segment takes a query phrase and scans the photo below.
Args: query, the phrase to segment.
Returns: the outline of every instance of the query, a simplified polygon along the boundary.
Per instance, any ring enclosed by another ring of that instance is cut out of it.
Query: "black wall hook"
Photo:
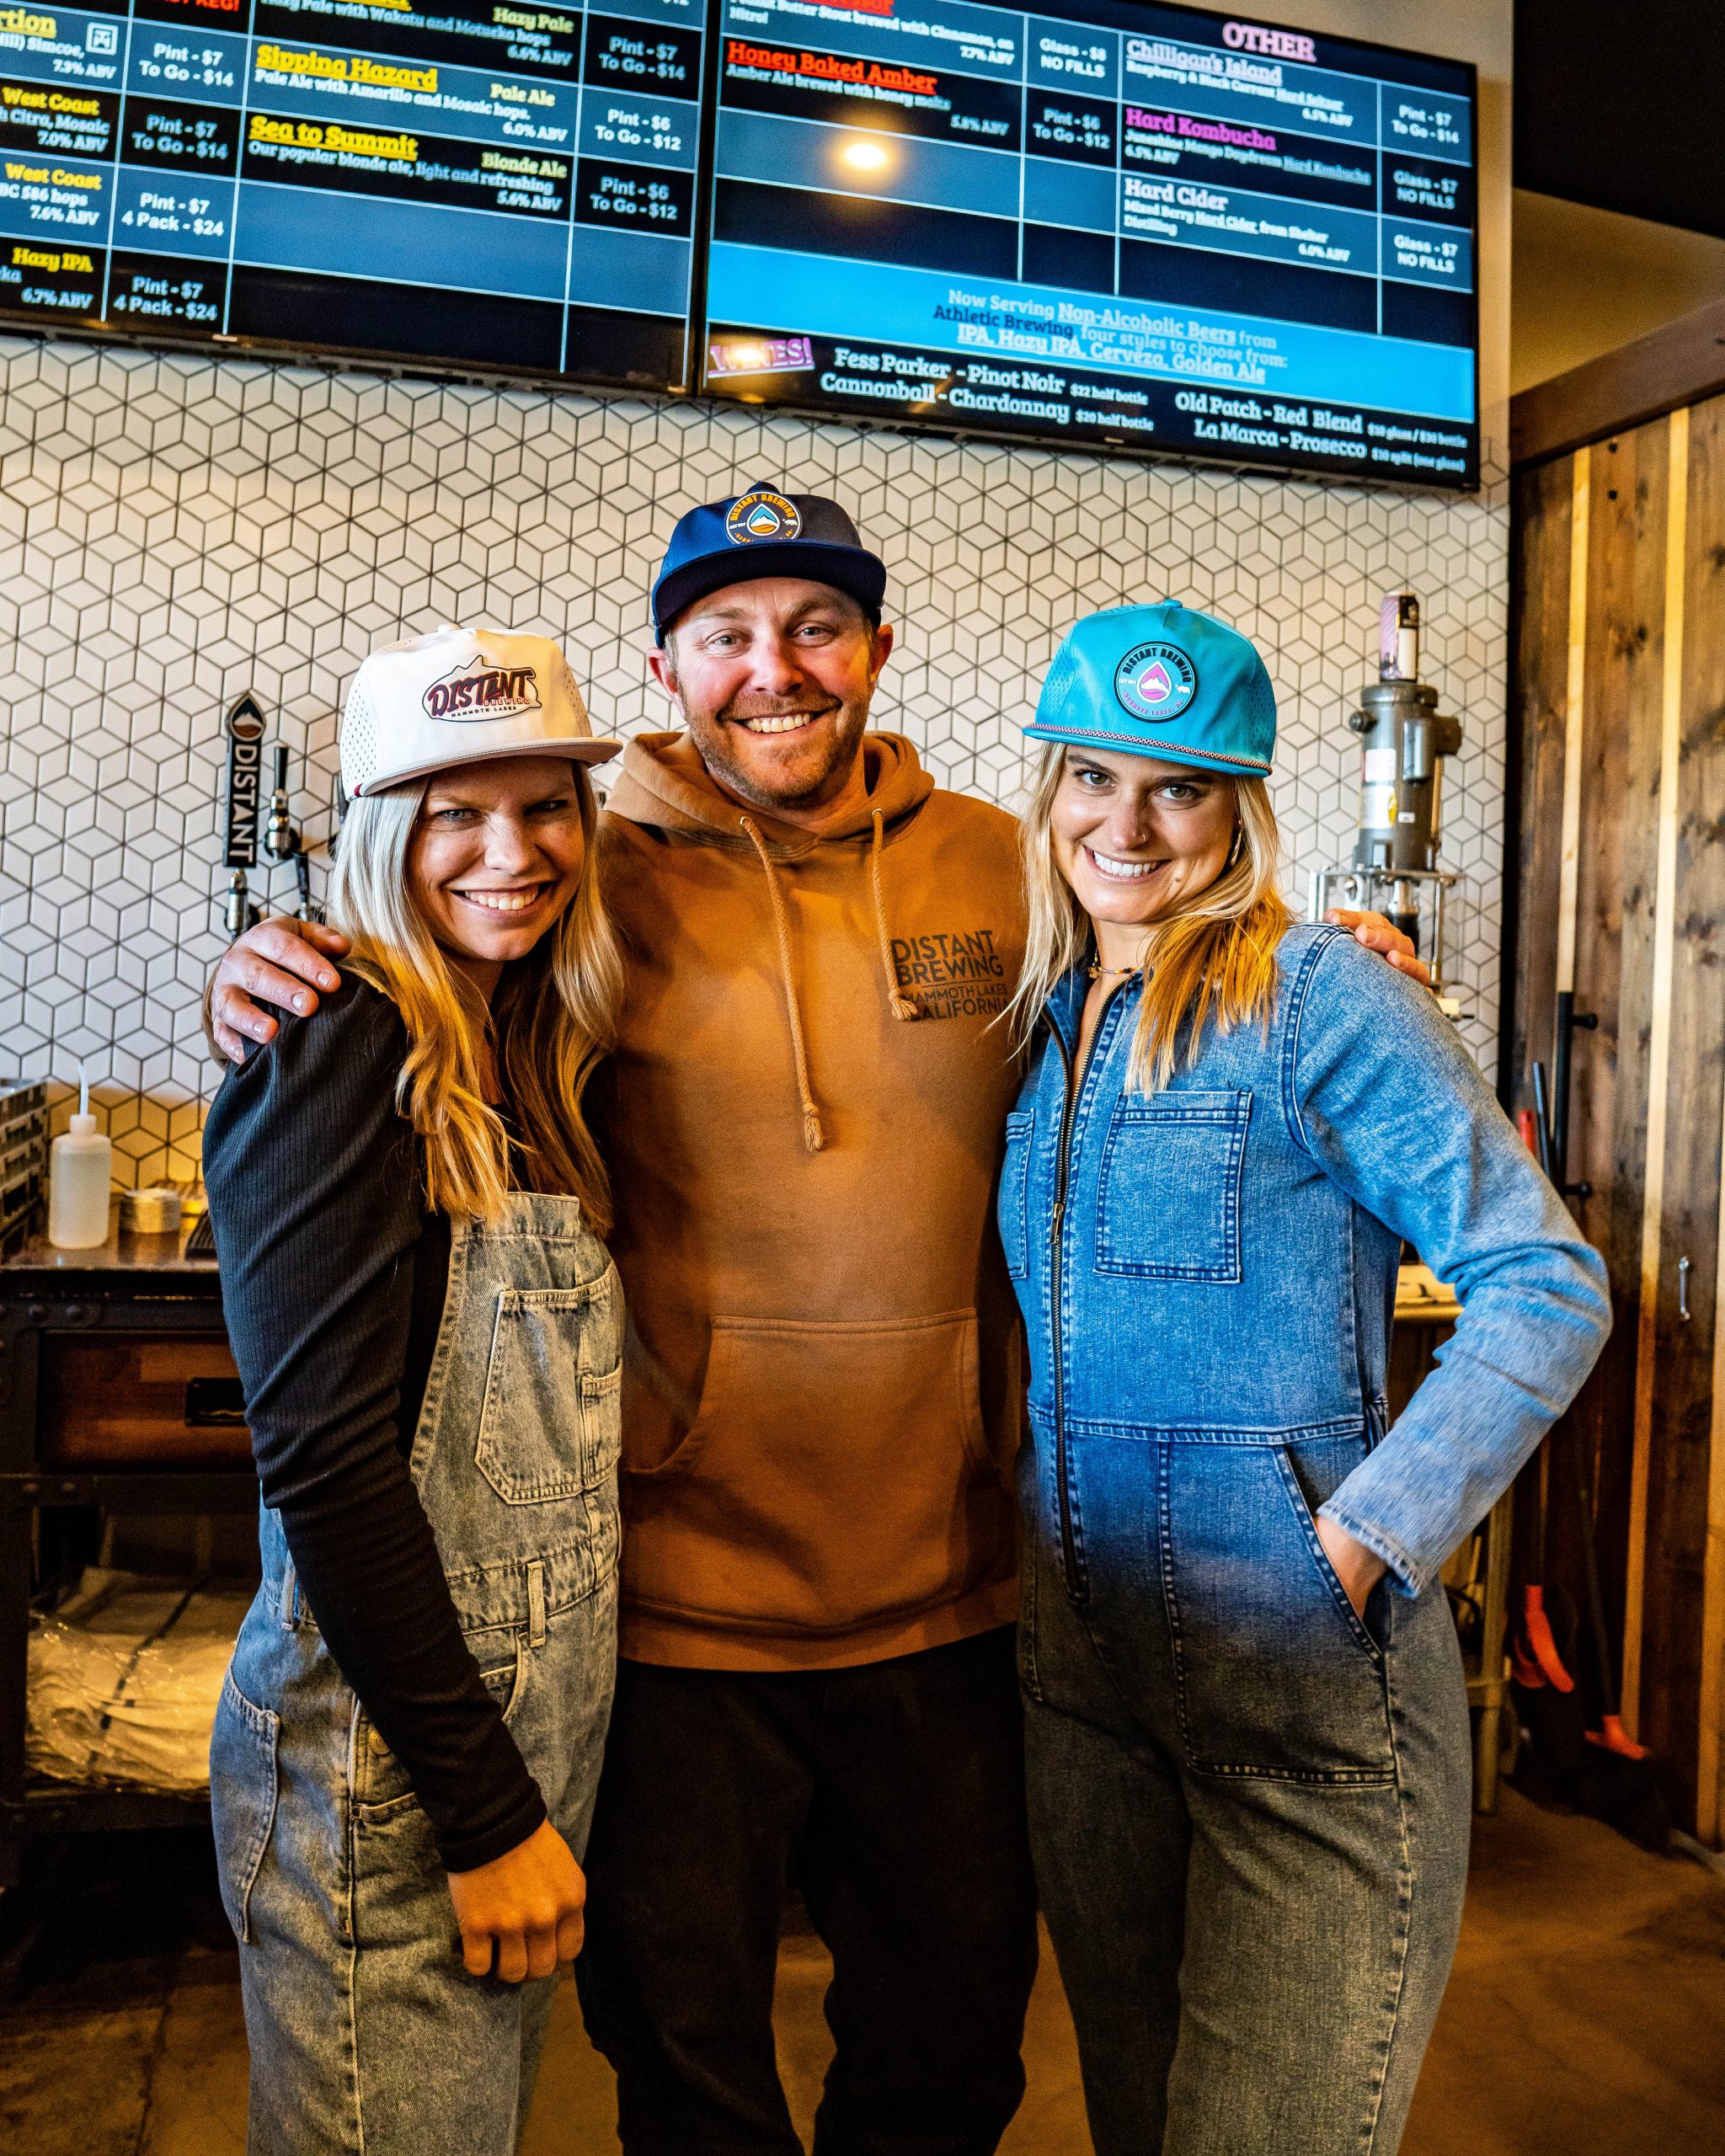
[[[1573,1036],[1577,1030],[1596,1030],[1599,1022],[1597,1015],[1576,1012],[1573,991],[1558,991],[1554,1034],[1552,1082],[1548,1089],[1545,1063],[1536,1060],[1531,1066],[1541,1166],[1562,1197],[1591,1198],[1594,1188],[1589,1182],[1566,1180],[1569,1137]]]

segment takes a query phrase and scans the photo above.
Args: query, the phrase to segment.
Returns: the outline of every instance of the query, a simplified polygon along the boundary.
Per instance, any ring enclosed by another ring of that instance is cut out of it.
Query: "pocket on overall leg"
[[[614,1267],[596,1280],[571,1288],[505,1289],[498,1293],[485,1390],[476,1445],[476,1463],[496,1494],[510,1504],[543,1503],[569,1498],[599,1486],[615,1473],[620,1449],[620,1396],[622,1367],[622,1297]]]
[[[419,1809],[419,1801],[405,1769],[361,1705],[355,1701],[350,1752],[350,1762],[348,1794],[356,1824],[367,1831],[385,1828]],[[478,1666],[480,1678],[501,1711],[505,1727],[511,1725],[523,1687],[529,1653],[525,1641],[511,1635],[467,1641]]]
[[[1323,1557],[1301,1485],[1307,1474],[1332,1487],[1330,1461],[1308,1463],[1305,1455],[1317,1451],[1359,1457],[1358,1444],[1324,1439],[1300,1446],[1303,1476],[1295,1477],[1284,1445],[1176,1439],[1166,1447],[1162,1529],[1184,1737],[1190,1763],[1196,1768],[1314,1781],[1354,1782],[1387,1780],[1394,1771],[1382,1657]]]
[[[249,1899],[273,1828],[277,1802],[279,1717],[274,1711],[257,1706],[239,1690],[230,1669],[226,1676],[211,1739],[211,1810],[221,1894],[230,1924],[241,1944],[250,1941]]]

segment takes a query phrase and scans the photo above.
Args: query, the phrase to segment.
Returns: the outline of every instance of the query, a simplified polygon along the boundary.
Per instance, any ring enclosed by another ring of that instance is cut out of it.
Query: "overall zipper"
[[[1076,1586],[1078,1563],[1068,1481],[1063,1380],[1065,1344],[1061,1302],[1063,1235],[1069,1165],[1068,1150],[1071,1124],[1075,1107],[1072,1060],[1057,1027],[1052,1030],[1064,1070],[1063,1103],[1057,1145],[1055,1196],[1053,1208],[1049,1312],[1053,1352],[1053,1380],[1055,1437],[1055,1470],[1064,1582],[1069,1598],[1080,1599]]]
[[[1052,1216],[1050,1296],[1055,1436],[1055,1468],[1064,1582],[1069,1598],[1077,1603],[1087,1599],[1087,1582],[1075,1528],[1064,1404],[1065,1334],[1062,1301],[1064,1231],[1070,1165],[1070,1135],[1081,1095],[1104,1056],[1106,1041],[1122,998],[1118,995],[1111,998],[1091,1048],[1083,1078],[1075,1089],[1073,1062],[1057,1026],[1050,1028],[1062,1061],[1065,1080],[1057,1155],[1055,1193]]]

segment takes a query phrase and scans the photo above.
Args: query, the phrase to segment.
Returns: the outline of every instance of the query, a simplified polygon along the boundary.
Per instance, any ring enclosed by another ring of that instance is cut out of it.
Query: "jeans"
[[[618,2071],[619,2133],[627,2156],[799,2156],[777,2070],[771,2015],[781,1921],[789,1888],[797,1887],[836,1967],[825,2009],[837,2047],[814,2127],[816,2156],[989,2156],[1017,2106],[1025,2084],[1018,2051],[1037,1955],[1033,1893],[1023,1811],[1022,1721],[1009,1628],[861,1668],[793,1673],[725,1673],[622,1662],[589,1853],[588,1944],[577,1971],[590,2036]]]
[[[248,2152],[265,2156],[510,2156],[530,2102],[555,1979],[515,1983],[466,1974],[446,1881],[431,1828],[404,1771],[341,1676],[302,1596],[279,1518],[261,1512],[262,1584],[241,1629],[211,1736],[211,1800],[221,1891],[237,1937],[251,2068]],[[430,1518],[467,1642],[543,1795],[551,1821],[579,1856],[596,1785],[615,1662],[621,1299],[614,1272],[571,1199],[521,1194],[497,1229],[458,1229],[447,1299],[413,1452],[413,1477]]]
[[[1294,1447],[1091,1437],[1073,1444],[1068,1464],[1084,1525],[1090,1597],[1069,1599],[1047,1499],[1048,1460],[1026,1459],[1024,1517],[1035,1524],[1026,1555],[1021,1649],[1032,1834],[1043,1904],[1077,2031],[1096,2156],[1394,2156],[1448,1972],[1461,1912],[1470,1824],[1469,1728],[1455,1631],[1440,1587],[1408,1598],[1381,1583],[1359,1620],[1317,1544],[1311,1513],[1364,1453],[1364,1440]]]

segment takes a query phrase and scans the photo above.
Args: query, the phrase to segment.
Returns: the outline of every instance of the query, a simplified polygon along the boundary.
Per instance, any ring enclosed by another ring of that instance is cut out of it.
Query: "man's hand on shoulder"
[[[247,1040],[266,1044],[278,1031],[278,1022],[261,1006],[271,1006],[306,1017],[318,1009],[319,992],[332,993],[340,986],[340,978],[331,961],[347,953],[350,939],[334,928],[282,915],[264,922],[246,932],[227,950],[213,976],[206,999],[206,1032],[213,1049],[220,1057],[237,1064],[243,1061]]]
[[[1429,968],[1418,958],[1413,942],[1384,915],[1374,911],[1333,908],[1324,915],[1326,922],[1350,930],[1358,943],[1381,956],[1390,966],[1429,990],[1432,985]]]

